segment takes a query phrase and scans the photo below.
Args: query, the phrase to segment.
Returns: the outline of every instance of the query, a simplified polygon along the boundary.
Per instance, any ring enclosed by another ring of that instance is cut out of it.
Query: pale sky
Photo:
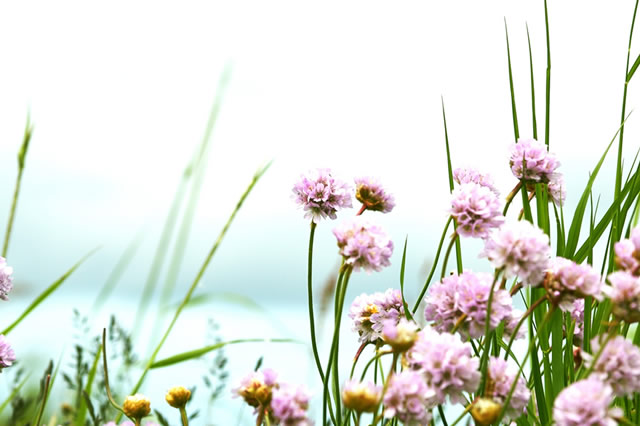
[[[397,210],[380,220],[393,231],[397,247],[408,233],[418,259],[429,258],[446,217],[447,189],[440,97],[445,97],[453,162],[493,173],[504,196],[515,183],[507,166],[507,149],[513,140],[503,20],[508,20],[521,135],[531,136],[529,69],[525,23],[529,23],[533,49],[540,133],[544,124],[545,33],[542,3],[517,1],[397,2],[148,2],[24,2],[0,5],[0,173],[0,224],[8,213],[16,169],[15,159],[28,110],[35,125],[11,249],[23,279],[51,281],[91,247],[104,245],[94,262],[107,271],[136,232],[148,222],[143,253],[135,269],[144,278],[163,221],[184,166],[201,139],[224,64],[232,64],[232,75],[213,137],[207,173],[189,247],[185,280],[189,280],[257,166],[273,158],[274,164],[247,203],[228,238],[229,250],[219,267],[235,268],[240,251],[246,260],[278,271],[304,261],[299,251],[306,248],[307,224],[289,197],[294,179],[310,167],[329,167],[348,180],[358,175],[377,175],[397,197]],[[575,203],[589,172],[619,125],[627,42],[633,2],[553,2],[550,10],[552,53],[551,149],[557,153],[568,181],[568,205]],[[631,115],[626,135],[628,152],[638,148],[636,117]],[[324,228],[328,263],[333,265],[332,223]],[[277,260],[261,258],[273,241],[279,241]],[[638,91],[633,81],[629,90],[628,111],[635,107]],[[610,194],[612,186],[605,179],[597,189]],[[38,272],[31,267],[38,258]]]

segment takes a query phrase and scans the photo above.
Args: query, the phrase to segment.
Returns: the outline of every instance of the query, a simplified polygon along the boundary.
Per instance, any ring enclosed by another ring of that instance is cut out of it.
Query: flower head
[[[608,277],[611,286],[603,286],[603,292],[611,299],[612,305],[612,310],[615,316],[629,323],[640,322],[640,278],[623,271],[612,272]]]
[[[279,423],[284,426],[304,426],[311,425],[311,421],[308,418],[306,413],[309,404],[310,396],[305,387],[298,387],[291,385],[285,383],[274,389],[271,403],[271,407],[273,415]]]
[[[635,392],[640,392],[640,349],[630,341],[622,336],[618,335],[607,342],[593,368],[593,372],[597,374],[602,380],[610,385],[617,396],[622,396],[629,395]],[[592,353],[597,354],[601,347],[601,343],[596,336],[591,342]],[[593,364],[593,356],[585,353],[582,354],[588,368]]]
[[[352,207],[352,189],[345,183],[338,179],[333,177],[329,169],[317,169],[309,172],[307,175],[301,175],[300,179],[293,187],[294,198],[297,203],[301,205],[306,212],[305,217],[310,219],[317,224],[321,219],[327,218],[336,219],[336,212],[342,208]]]
[[[517,377],[517,383],[505,413],[505,418],[514,420],[523,414],[530,398],[530,392],[523,377],[518,375],[518,370],[512,366],[508,365],[506,361],[501,358],[495,357],[491,357],[488,369],[488,378],[487,391],[485,395],[491,397],[501,405],[505,402],[514,381]]]
[[[150,400],[145,396],[141,394],[134,394],[126,397],[122,407],[125,415],[130,418],[138,420],[150,414]]]
[[[488,188],[498,196],[500,192],[495,188],[493,178],[488,174],[483,174],[476,170],[471,168],[458,168],[453,171],[453,178],[455,182],[459,185],[467,183],[474,183]]]
[[[636,227],[631,232],[630,238],[621,240],[615,243],[614,247],[615,257],[615,262],[618,267],[619,268],[633,275],[640,275],[640,227]]]
[[[397,325],[404,313],[404,309],[401,292],[397,289],[388,289],[384,293],[380,292],[372,294],[362,294],[354,299],[349,312],[349,316],[353,321],[353,331],[358,332],[360,342],[374,342],[382,338],[382,333],[384,325],[388,320],[393,320]]]
[[[6,259],[0,256],[0,299],[5,300],[5,301],[9,300],[7,295],[11,291],[13,287],[12,278],[13,268],[7,265]]]
[[[418,339],[406,354],[406,362],[409,368],[422,373],[427,383],[435,392],[435,398],[438,404],[444,403],[447,395],[455,403],[464,401],[463,392],[473,392],[477,389],[481,376],[478,370],[479,364],[479,359],[472,356],[472,347],[470,343],[463,343],[458,335],[447,333],[440,333],[426,326],[418,335]]]
[[[261,369],[263,370],[250,373],[241,380],[240,385],[232,390],[234,396],[239,396],[243,398],[247,404],[253,407],[266,407],[272,399],[272,391],[276,384],[277,375],[275,371],[268,368]]]
[[[566,190],[563,175],[558,172],[552,174],[550,179],[548,183],[548,187],[549,201],[551,201],[557,206],[563,206],[566,198]]]
[[[466,270],[462,275],[451,275],[444,278],[441,283],[433,284],[430,288],[426,300],[425,317],[426,321],[434,321],[433,327],[439,331],[452,331],[457,324],[459,333],[466,337],[477,338],[484,335],[489,297],[494,279],[492,275],[485,273],[474,273]],[[512,301],[507,291],[494,288],[489,321],[489,326],[491,330],[496,328],[503,320],[510,321],[512,314]],[[461,325],[456,323],[462,321]]]
[[[454,189],[452,196],[450,213],[454,218],[458,227],[457,231],[460,235],[465,236],[485,238],[489,235],[490,230],[501,225],[504,219],[501,210],[501,204],[496,195],[492,190],[487,187],[472,183],[465,183]]]
[[[610,408],[614,399],[613,391],[611,386],[594,377],[592,377],[578,381],[567,387],[559,393],[554,402],[553,411],[553,419],[557,426],[581,426],[585,425],[594,426],[614,426],[618,424],[614,419],[622,414],[620,410],[615,408]]]
[[[578,264],[568,259],[560,257],[556,257],[552,262],[552,266],[550,270],[550,274],[547,280],[547,291],[549,295],[560,308],[565,311],[571,311],[573,308],[573,303],[576,298],[582,298],[590,296],[597,300],[602,300],[602,282],[598,273],[589,264]]]
[[[427,425],[431,419],[431,414],[430,409],[436,405],[434,398],[435,394],[433,390],[425,383],[424,378],[419,372],[405,370],[401,373],[395,374],[389,379],[389,384],[386,392],[383,397],[385,407],[384,416],[388,418],[396,417],[405,424],[414,425]]]
[[[13,350],[7,340],[5,336],[0,334],[0,372],[4,368],[11,366],[13,362],[16,358]]]
[[[382,386],[377,386],[370,382],[360,382],[356,380],[348,380],[345,384],[342,393],[342,400],[345,407],[353,410],[359,413],[366,412],[374,412],[378,405],[382,396]]]
[[[584,321],[584,299],[576,299],[573,303],[573,307],[570,313],[571,318],[575,321],[573,337],[573,345],[581,346],[583,341]]]
[[[375,271],[379,271],[384,267],[390,265],[390,258],[393,251],[393,243],[387,234],[379,226],[374,224],[366,219],[359,216],[342,223],[341,225],[333,230],[335,236],[340,250],[340,254],[345,258],[345,263],[351,265],[356,272],[361,268],[368,272]]]
[[[183,386],[177,386],[169,389],[165,397],[166,400],[169,405],[175,408],[179,408],[184,407],[191,396],[191,391]]]
[[[534,139],[519,139],[516,144],[512,145],[510,151],[510,165],[513,175],[518,179],[531,182],[536,182],[549,183],[552,179],[553,174],[560,164],[554,155],[549,153],[545,144]]]
[[[481,255],[487,257],[495,268],[505,268],[505,273],[507,277],[517,276],[526,283],[535,286],[539,285],[543,281],[546,270],[549,266],[551,251],[549,244],[549,237],[540,229],[529,222],[523,221],[508,222],[493,232],[485,242],[484,250]]]
[[[371,177],[361,177],[355,179],[356,189],[356,199],[362,203],[366,208],[367,210],[378,211],[385,213],[391,212],[395,205],[394,197],[386,192],[378,180]]]
[[[399,322],[392,320],[388,320],[384,323],[383,330],[383,340],[392,347],[395,352],[404,352],[409,349],[413,345],[417,338],[418,332],[418,327],[415,322],[406,320],[405,318],[401,318]]]
[[[496,421],[501,411],[502,407],[498,402],[494,401],[494,399],[485,397],[479,397],[474,400],[471,410],[471,414],[475,422],[475,426],[490,426]]]

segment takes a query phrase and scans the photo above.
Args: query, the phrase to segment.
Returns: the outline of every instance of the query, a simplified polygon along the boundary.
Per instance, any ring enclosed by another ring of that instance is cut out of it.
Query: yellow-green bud
[[[476,426],[488,426],[494,423],[497,419],[502,409],[501,405],[490,398],[477,398],[474,402],[471,410],[471,414],[475,421]]]
[[[342,398],[344,406],[359,413],[366,412],[374,412],[378,405],[382,396],[382,389],[370,383],[360,383],[354,380],[355,381],[348,381],[342,393]]]
[[[139,420],[146,416],[150,414],[150,400],[145,396],[141,394],[136,394],[132,396],[127,396],[123,404],[123,410],[125,414],[130,418],[134,419]]]
[[[191,391],[183,386],[177,386],[169,389],[167,393],[165,398],[168,404],[175,408],[181,408],[185,406],[191,395]]]

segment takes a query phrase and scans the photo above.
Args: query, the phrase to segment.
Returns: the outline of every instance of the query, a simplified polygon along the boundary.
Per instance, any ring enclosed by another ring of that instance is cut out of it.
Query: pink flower
[[[512,366],[508,366],[507,362],[501,358],[495,357],[491,357],[488,370],[488,378],[489,382],[487,388],[490,390],[486,396],[492,397],[497,402],[501,404],[505,402],[514,381],[517,377],[517,383],[505,414],[505,420],[515,420],[523,414],[530,398],[530,392],[527,386],[526,382],[522,376],[517,376],[518,370]]]
[[[611,386],[594,377],[578,381],[567,387],[559,393],[554,402],[553,412],[553,416],[556,426],[581,426],[585,425],[594,426],[616,426],[618,423],[613,419],[621,416],[623,412],[618,408],[611,408],[614,399],[614,395]]]
[[[481,186],[474,183],[465,183],[454,189],[452,196],[450,213],[455,220],[457,225],[457,231],[461,236],[465,236],[485,238],[489,235],[490,230],[501,225],[504,219],[501,210],[501,204],[496,195],[492,190],[485,186]]]
[[[385,213],[391,212],[395,205],[395,201],[393,196],[386,192],[378,180],[371,177],[361,177],[355,179],[356,187],[356,199],[362,203],[366,208],[367,210],[378,211]]]
[[[548,280],[548,286],[547,291],[556,304],[564,311],[571,311],[573,308],[573,303],[576,298],[582,298],[590,296],[597,300],[602,300],[602,282],[598,273],[589,264],[583,264],[579,265],[568,259],[560,257],[556,257],[553,261]]]
[[[394,374],[391,378],[383,400],[385,407],[384,415],[387,419],[395,417],[406,424],[414,425],[427,425],[431,419],[431,414],[430,409],[436,405],[434,399],[435,394],[434,390],[428,387],[420,373],[406,370],[400,373]]]
[[[611,300],[613,313],[619,318],[629,323],[640,322],[640,278],[632,275],[628,272],[619,271],[611,273],[608,277],[611,286],[603,286],[603,291]]]
[[[636,392],[640,392],[640,349],[631,342],[622,336],[618,335],[608,341],[596,362],[593,371],[597,376],[610,385],[617,396],[621,396],[630,395]],[[592,353],[597,354],[602,344],[597,336],[591,342]],[[583,358],[586,362],[586,366],[589,367],[593,364],[593,356],[589,354],[583,353]]]
[[[553,154],[549,153],[545,144],[534,139],[519,139],[516,144],[511,146],[510,153],[510,165],[513,175],[518,179],[530,182],[534,182],[549,183],[552,179],[555,170],[559,167],[560,163]]]
[[[525,283],[535,286],[539,285],[543,280],[550,263],[551,251],[549,244],[549,237],[540,229],[527,221],[514,221],[506,223],[492,233],[490,237],[485,240],[485,246],[481,256],[487,257],[495,268],[504,268],[506,277],[518,277]]]
[[[500,192],[495,188],[493,178],[488,174],[483,174],[476,170],[472,168],[458,168],[453,171],[453,178],[455,182],[460,185],[467,183],[474,183],[488,188],[498,196]]]
[[[336,212],[343,208],[352,207],[352,189],[345,183],[338,179],[333,177],[329,169],[316,169],[308,173],[308,175],[301,175],[300,180],[296,182],[293,188],[294,198],[296,202],[302,206],[305,211],[305,217],[310,219],[316,223],[325,218],[337,219]]]
[[[333,230],[335,236],[340,249],[340,253],[344,258],[346,264],[352,265],[355,272],[361,268],[368,272],[375,271],[380,271],[384,267],[390,265],[390,258],[393,251],[393,243],[388,235],[379,226],[374,224],[361,216],[358,216],[344,222],[338,227]]]

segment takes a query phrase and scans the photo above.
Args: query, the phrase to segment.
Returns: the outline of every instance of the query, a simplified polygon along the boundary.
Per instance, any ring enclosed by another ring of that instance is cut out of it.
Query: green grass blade
[[[98,367],[102,349],[102,346],[98,346],[91,368],[87,377],[87,382],[84,389],[85,395],[86,393],[86,398],[90,397],[92,391],[92,387],[96,374]],[[88,405],[85,399],[81,399],[80,408],[78,412],[75,417],[75,426],[84,426],[88,410]]]
[[[9,244],[15,218],[15,214],[17,206],[18,197],[20,192],[22,177],[25,165],[26,156],[28,151],[29,144],[33,133],[33,127],[30,122],[30,117],[27,115],[27,121],[23,138],[23,141],[17,157],[18,163],[18,172],[14,192],[13,199],[6,228],[5,236],[2,253],[2,257],[7,257],[8,249]]]
[[[303,344],[303,342],[293,339],[282,338],[272,339],[248,338],[250,339],[238,339],[219,343],[194,350],[185,352],[157,361],[150,365],[151,369],[161,368],[198,358],[208,353],[222,348],[228,345],[231,345],[245,343],[264,342],[275,343],[288,343]]]
[[[619,128],[602,155],[599,161],[590,175],[588,182],[576,208],[572,222],[567,237],[567,245],[565,249],[565,257],[572,258],[575,252],[580,234],[583,219],[589,197],[590,192],[596,177],[614,141],[620,130]],[[620,197],[619,196],[614,200],[619,201]]]
[[[629,83],[631,80],[637,69],[640,64],[640,54],[636,59],[631,68],[627,74],[626,79],[626,83]]]
[[[189,196],[176,239],[167,274],[162,288],[159,306],[167,304],[171,298],[178,280],[180,269],[186,253],[186,249],[195,215],[202,187],[206,173],[208,153],[210,148],[213,133],[230,79],[231,69],[227,66],[220,77],[217,92],[208,120],[197,158],[194,162],[194,177],[192,182]],[[161,325],[165,311],[159,311],[156,323]]]
[[[102,307],[113,291],[127,268],[133,259],[140,245],[141,239],[141,234],[138,234],[130,243],[120,257],[106,280],[94,302],[90,311],[95,315]]]
[[[9,395],[3,402],[0,406],[0,413],[4,410],[11,401],[15,398],[31,376],[31,372],[29,372],[23,379],[12,391]]]
[[[444,103],[443,98],[441,98],[443,118],[445,137],[446,150],[447,158],[448,174],[450,194],[454,190],[453,172],[450,151],[448,133]],[[455,242],[456,256],[456,261],[458,274],[461,274],[463,271],[463,267],[461,247],[461,243],[458,237]],[[454,231],[457,226],[454,220]]]
[[[550,98],[551,76],[551,63],[549,27],[548,13],[547,4],[546,0],[544,2],[545,25],[547,54],[546,82],[545,112],[545,144],[549,147],[550,114]]]
[[[533,64],[531,43],[529,31],[527,23],[526,27],[528,46],[530,66],[531,93],[532,107],[532,120],[533,134],[533,138],[537,140],[538,137],[537,132],[537,118],[536,113],[535,90],[534,77]]]
[[[511,102],[513,123],[515,140],[517,141],[519,138],[519,131],[514,89],[513,80],[511,61],[509,40],[507,24],[506,17],[504,21],[506,40],[508,67],[509,83],[511,98]]]
[[[175,312],[173,317],[160,341],[148,361],[139,379],[130,394],[135,394],[140,388],[150,368],[155,362],[157,355],[168,337],[181,313],[184,308],[188,303],[207,268],[239,211],[252,190],[270,166],[269,162],[267,165],[259,169],[254,175],[250,183],[240,198],[224,226],[206,257],[190,287],[184,297],[182,302]],[[116,419],[117,422],[121,417],[121,412]]]
[[[99,249],[94,249],[79,260],[76,264],[57,280],[53,283],[38,296],[33,301],[17,319],[0,333],[6,335],[9,333],[41,303],[60,287],[66,280],[85,260]]]
[[[551,348],[552,366],[553,399],[564,389],[565,385],[564,363],[563,344],[564,336],[563,319],[562,310],[556,309],[551,318],[552,344]],[[572,350],[572,347],[568,347],[567,350]]]
[[[408,307],[404,294],[404,279],[405,275],[406,253],[408,240],[408,236],[406,236],[403,251],[400,273],[400,285],[402,301],[406,318],[409,320],[413,320],[413,317]]]

